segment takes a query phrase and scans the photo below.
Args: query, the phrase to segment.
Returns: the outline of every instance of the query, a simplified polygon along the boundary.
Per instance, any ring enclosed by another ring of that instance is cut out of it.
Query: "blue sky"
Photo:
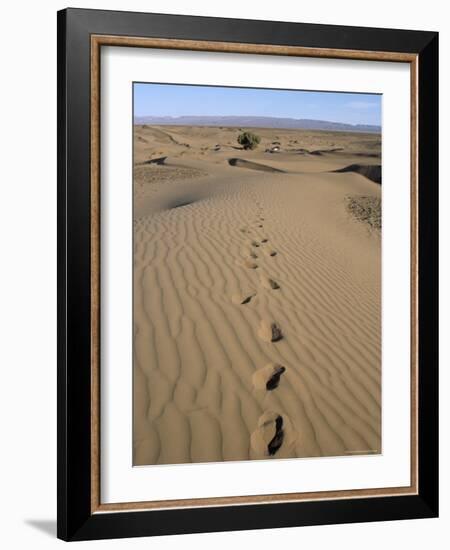
[[[144,116],[223,115],[267,116],[278,117],[303,118],[353,124],[366,124],[381,125],[381,96],[373,94],[359,94],[336,92],[317,92],[282,90],[183,85],[134,83],[134,116]]]

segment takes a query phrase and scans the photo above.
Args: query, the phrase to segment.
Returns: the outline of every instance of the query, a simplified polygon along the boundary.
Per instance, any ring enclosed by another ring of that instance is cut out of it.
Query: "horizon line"
[[[361,126],[365,126],[377,128],[381,128],[383,126],[379,124],[345,122],[326,119],[308,118],[298,118],[286,116],[258,115],[190,115],[192,114],[184,115],[179,115],[175,116],[171,115],[155,115],[147,114],[145,115],[133,115],[133,119],[147,118],[166,119],[176,120],[186,118],[201,118],[205,119],[224,118],[246,118],[263,119],[284,120],[301,121],[322,122],[340,125],[354,126],[356,127]]]

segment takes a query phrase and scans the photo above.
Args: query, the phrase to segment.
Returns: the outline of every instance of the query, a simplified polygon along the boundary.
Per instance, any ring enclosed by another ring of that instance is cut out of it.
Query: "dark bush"
[[[246,131],[238,135],[237,141],[241,145],[242,145],[244,149],[255,149],[258,145],[260,142],[260,137],[255,134],[251,132]]]

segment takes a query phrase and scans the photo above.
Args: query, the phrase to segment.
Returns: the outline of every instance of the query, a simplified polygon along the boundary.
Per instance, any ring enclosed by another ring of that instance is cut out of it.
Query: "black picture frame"
[[[437,517],[438,513],[438,33],[430,32],[230,19],[77,9],[58,11],[58,435],[58,537],[64,541],[237,530]],[[418,492],[414,495],[219,506],[93,513],[91,499],[93,479],[91,453],[91,260],[91,150],[90,146],[91,116],[91,35],[129,36],[335,49],[347,51],[401,52],[416,55],[418,63],[418,91],[417,114],[418,136],[418,380]]]

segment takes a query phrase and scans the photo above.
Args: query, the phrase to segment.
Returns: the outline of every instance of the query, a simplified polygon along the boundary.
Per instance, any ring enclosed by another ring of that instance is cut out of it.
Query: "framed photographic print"
[[[437,271],[438,37],[434,32],[380,29],[74,9],[58,12],[58,303],[58,537],[75,540],[433,517],[438,515]]]

